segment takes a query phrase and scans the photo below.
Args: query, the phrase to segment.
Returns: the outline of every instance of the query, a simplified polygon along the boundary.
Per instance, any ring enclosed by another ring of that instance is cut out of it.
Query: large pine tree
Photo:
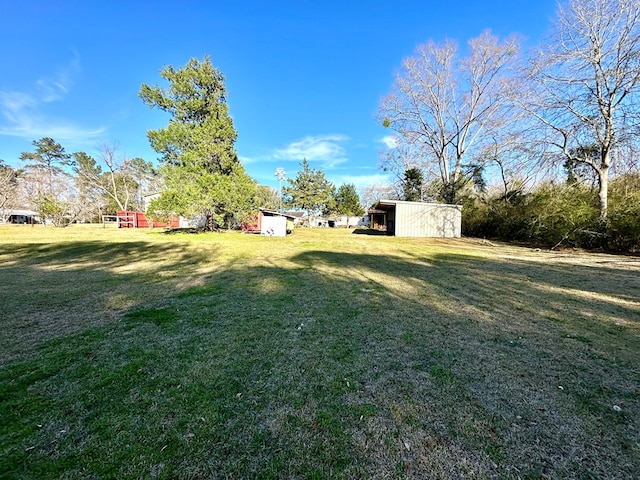
[[[171,66],[164,67],[159,74],[170,83],[166,90],[158,86],[142,85],[139,95],[150,108],[158,108],[170,114],[171,118],[166,128],[148,131],[148,137],[151,145],[161,156],[161,171],[166,184],[159,199],[151,203],[151,211],[188,216],[204,215],[210,228],[217,222],[231,225],[234,220],[239,220],[251,210],[255,194],[255,184],[239,161],[234,146],[237,134],[228,111],[227,94],[222,73],[212,65],[207,55],[202,62],[192,58],[185,67],[176,70]]]

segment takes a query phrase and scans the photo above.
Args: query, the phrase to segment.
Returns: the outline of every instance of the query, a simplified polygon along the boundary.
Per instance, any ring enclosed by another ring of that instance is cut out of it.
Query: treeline
[[[603,222],[600,215],[597,187],[583,182],[571,181],[562,183],[547,181],[528,192],[516,189],[505,194],[499,193],[467,196],[464,201],[463,216],[463,234],[468,236],[509,241],[520,241],[548,248],[574,247],[619,252],[640,252],[640,173],[631,173],[615,177],[609,185],[609,206],[607,220]]]
[[[526,52],[517,36],[501,39],[487,31],[469,41],[464,50],[452,41],[419,45],[414,55],[404,60],[390,94],[382,100],[378,121],[393,132],[384,141],[389,147],[380,158],[381,168],[396,175],[398,193],[405,198],[465,204],[466,234],[516,240],[532,240],[547,245],[566,244],[622,250],[637,249],[637,176],[640,168],[640,0],[569,0],[560,3],[548,36],[533,49]]]
[[[114,146],[102,145],[98,160],[83,151],[68,153],[60,143],[48,136],[32,142],[33,150],[20,154],[22,165],[18,168],[11,167],[0,160],[0,220],[6,221],[13,210],[18,209],[34,210],[41,221],[56,226],[65,226],[74,222],[91,222],[100,221],[102,215],[113,214],[118,210],[134,210],[144,208],[144,195],[157,189],[160,179],[152,164],[140,158],[130,158],[119,154]]]
[[[152,163],[139,158],[129,158],[119,153],[115,147],[107,145],[100,147],[97,159],[84,152],[67,153],[61,144],[48,136],[32,142],[34,150],[21,153],[22,167],[15,168],[0,160],[0,221],[5,222],[15,209],[35,210],[40,221],[56,226],[65,226],[77,222],[84,223],[101,222],[104,215],[114,215],[119,211],[135,210],[147,212],[151,218],[163,219],[167,216],[185,214],[204,216],[216,206],[211,191],[216,192],[221,206],[218,217],[208,216],[213,223],[205,228],[239,228],[243,221],[252,219],[260,208],[275,210],[290,209],[332,217],[343,216],[358,216],[364,213],[355,185],[344,184],[337,187],[327,180],[322,170],[311,168],[305,158],[301,163],[301,169],[282,191],[256,182],[247,175],[239,163],[235,167],[240,171],[233,175],[228,171],[226,177],[210,178],[199,184],[183,176],[176,183],[176,189],[182,190],[181,196],[167,189],[166,181],[160,172],[167,171],[166,165],[159,171]],[[201,201],[203,205],[184,208],[185,203]]]

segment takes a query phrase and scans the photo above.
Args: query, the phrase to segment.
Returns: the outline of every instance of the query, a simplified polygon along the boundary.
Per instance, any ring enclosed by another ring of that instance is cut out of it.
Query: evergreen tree
[[[49,196],[53,195],[54,189],[54,182],[57,176],[65,175],[62,167],[68,163],[70,155],[66,153],[63,147],[50,137],[45,137],[32,143],[36,148],[34,152],[24,152],[20,155],[20,159],[28,163],[28,169],[39,172],[43,178],[43,182],[40,185],[40,191],[41,195]]]
[[[213,229],[216,223],[230,226],[240,220],[250,212],[255,194],[255,184],[239,161],[234,146],[237,134],[228,111],[227,94],[222,73],[211,64],[210,58],[206,56],[202,62],[192,58],[184,68],[165,67],[159,74],[169,82],[169,88],[165,90],[157,86],[142,85],[139,95],[150,108],[158,108],[170,114],[171,118],[166,128],[148,131],[148,137],[151,145],[161,156],[161,171],[166,187],[159,199],[150,204],[151,213],[172,213],[187,216],[205,215],[208,229]]]
[[[364,210],[361,205],[360,198],[356,190],[355,185],[351,184],[343,184],[338,189],[335,196],[335,208],[337,213],[341,215],[345,215],[349,217],[354,216],[359,216],[363,214]]]
[[[56,226],[67,226],[77,215],[79,206],[74,197],[75,192],[70,184],[70,176],[64,171],[63,167],[69,164],[70,155],[66,153],[62,145],[51,138],[45,137],[31,143],[36,147],[34,152],[23,152],[19,158],[29,164],[26,169],[29,186],[29,199],[42,221],[51,223]]]
[[[423,174],[421,170],[417,168],[409,168],[404,173],[404,177],[402,181],[403,195],[404,196],[403,200],[408,201],[422,201],[422,192],[424,180]]]
[[[290,186],[283,188],[283,192],[287,197],[287,204],[291,207],[300,209],[308,213],[325,213],[331,209],[331,203],[334,191],[334,187],[332,183],[327,180],[323,172],[318,169],[311,169],[305,157],[301,164],[302,170],[298,172],[295,179],[289,179]]]

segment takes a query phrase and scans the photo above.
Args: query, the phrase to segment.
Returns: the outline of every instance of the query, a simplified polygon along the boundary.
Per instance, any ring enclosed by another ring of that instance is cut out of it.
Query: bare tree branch
[[[487,31],[469,42],[470,53],[467,57],[459,58],[456,44],[450,41],[440,45],[431,41],[418,47],[414,56],[404,60],[402,72],[397,76],[393,90],[382,102],[379,113],[382,123],[396,131],[402,148],[412,153],[411,165],[420,165],[428,174],[437,173],[445,193],[445,200],[451,203],[456,202],[456,193],[463,179],[463,163],[472,156],[472,152],[482,150],[482,143],[486,140],[488,131],[505,122],[509,114],[507,107],[506,80],[512,73],[519,49],[517,40],[513,37],[501,42]],[[396,172],[397,177],[405,172]],[[496,121],[500,117],[504,122]]]
[[[528,104],[521,102],[546,130],[545,136],[548,142],[559,150],[567,161],[587,165],[598,176],[600,216],[603,220],[607,217],[609,172],[617,153],[621,153],[637,129],[640,116],[637,99],[640,88],[640,0],[569,0],[566,6],[559,8],[553,39],[539,52],[538,58],[529,72],[528,79],[533,90],[527,98]],[[594,146],[598,149],[598,156],[589,155]]]

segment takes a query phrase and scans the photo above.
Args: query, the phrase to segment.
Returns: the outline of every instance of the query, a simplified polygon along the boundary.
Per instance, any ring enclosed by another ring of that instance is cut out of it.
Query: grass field
[[[190,234],[80,226],[64,229],[26,227],[0,227],[0,479],[246,478],[615,479],[640,479],[640,258],[534,250],[470,240],[405,239],[363,235],[335,229],[300,230],[285,239],[236,234]]]

